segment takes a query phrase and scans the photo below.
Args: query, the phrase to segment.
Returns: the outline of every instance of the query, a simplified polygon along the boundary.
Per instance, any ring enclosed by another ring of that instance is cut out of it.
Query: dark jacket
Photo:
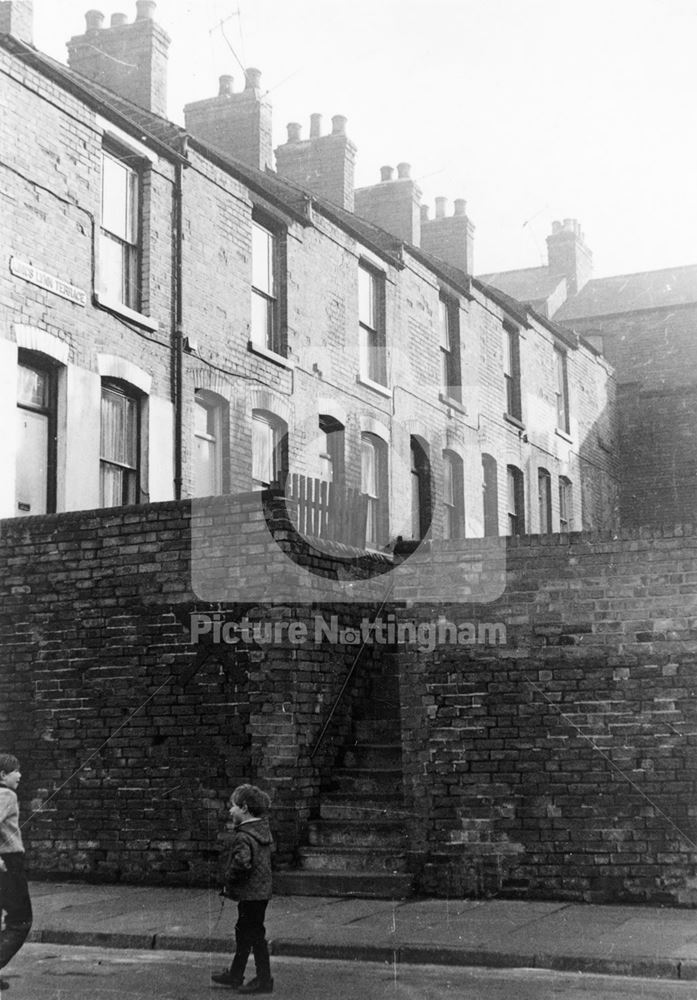
[[[271,898],[272,892],[271,857],[272,839],[267,818],[260,818],[244,822],[236,828],[226,862],[224,873],[224,894],[231,899],[240,900],[261,900]]]

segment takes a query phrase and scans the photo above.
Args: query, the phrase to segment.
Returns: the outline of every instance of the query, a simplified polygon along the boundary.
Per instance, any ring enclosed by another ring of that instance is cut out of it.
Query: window
[[[507,468],[508,526],[510,535],[523,535],[525,530],[524,515],[524,483],[522,470],[510,464]]]
[[[265,489],[275,485],[283,488],[287,472],[287,430],[285,424],[273,415],[265,411],[255,410],[253,414],[252,427],[252,476],[254,489]]]
[[[569,432],[569,410],[567,364],[567,356],[565,352],[555,348],[554,351],[555,373],[556,387],[555,385],[556,405],[556,420],[558,428],[568,434]]]
[[[484,535],[488,537],[494,537],[499,535],[498,518],[498,487],[497,464],[494,458],[488,454],[482,454],[483,493]]]
[[[359,290],[360,376],[381,385],[386,385],[385,339],[384,320],[384,290],[381,279],[378,273],[361,264],[358,273]]]
[[[322,414],[319,418],[319,459],[320,479],[325,482],[338,484],[343,481],[344,473],[344,428],[338,421],[331,417]]]
[[[459,327],[459,307],[456,301],[441,295],[439,302],[439,323],[441,367],[441,379],[444,395],[461,402],[460,346]]]
[[[217,495],[221,493],[223,488],[223,424],[224,402],[213,394],[205,390],[196,390],[195,397],[194,430],[195,457],[194,480],[194,495],[199,497]]]
[[[515,327],[504,326],[504,375],[506,395],[506,414],[518,420],[522,420],[520,370],[520,359],[519,332]]]
[[[410,445],[411,463],[411,535],[413,539],[423,539],[427,533],[431,523],[430,463],[427,448],[418,438],[412,436]]]
[[[102,507],[113,507],[138,502],[140,490],[140,400],[133,390],[124,384],[103,380],[101,402],[100,489]]]
[[[539,514],[539,530],[540,534],[546,534],[552,532],[552,500],[551,477],[547,470],[540,468],[538,471],[538,492]]]
[[[21,352],[18,368],[17,401],[18,431],[16,454],[16,510],[19,515],[36,515],[55,511],[55,471],[56,403],[55,373],[52,368],[36,363]]]
[[[256,220],[252,220],[252,290],[251,313],[251,343],[255,347],[282,354],[279,296],[280,240],[278,234]]]
[[[559,508],[560,530],[563,534],[572,530],[573,503],[572,482],[567,478],[563,476],[559,478]]]
[[[388,528],[387,485],[387,449],[385,443],[375,435],[366,432],[361,439],[361,491],[367,498],[366,523],[366,533],[365,542],[368,547],[377,547],[387,542]]]
[[[444,521],[443,535],[445,539],[455,539],[464,537],[464,483],[463,462],[459,455],[446,449],[443,453],[443,487]]]
[[[105,298],[135,310],[140,310],[139,251],[139,224],[140,174],[129,161],[136,160],[134,156],[120,156],[104,148],[102,154],[102,194],[99,260],[100,289]]]

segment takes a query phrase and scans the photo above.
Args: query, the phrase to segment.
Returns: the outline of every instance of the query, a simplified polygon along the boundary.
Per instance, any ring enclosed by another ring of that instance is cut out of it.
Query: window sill
[[[467,409],[462,403],[462,402],[450,396],[440,392],[438,397],[440,402],[464,415],[467,415]]]
[[[249,339],[247,347],[249,351],[270,361],[282,367],[289,369],[294,369],[295,365],[293,361],[269,349],[255,343]]]
[[[524,431],[525,427],[524,423],[518,418],[506,412],[503,415],[504,420],[514,426],[518,429]]]
[[[391,390],[388,387],[375,382],[366,376],[358,374],[356,378],[357,383],[366,386],[379,394],[387,398],[391,398],[392,394]]]
[[[555,434],[561,438],[568,443],[573,444],[573,439],[569,433],[557,427],[555,430]]]
[[[99,308],[127,319],[140,326],[154,332],[159,330],[159,323],[151,318],[115,300],[106,297],[98,292],[94,292],[94,302]]]

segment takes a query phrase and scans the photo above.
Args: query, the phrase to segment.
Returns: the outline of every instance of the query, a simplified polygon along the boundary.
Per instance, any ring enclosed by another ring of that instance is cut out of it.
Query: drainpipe
[[[183,317],[183,172],[186,164],[180,161],[175,164],[174,205],[174,254],[173,296],[174,300],[174,358],[173,371],[174,421],[174,483],[175,499],[180,500],[182,496],[183,406],[183,368],[184,346]],[[182,156],[186,156],[188,137],[183,135],[181,152]]]

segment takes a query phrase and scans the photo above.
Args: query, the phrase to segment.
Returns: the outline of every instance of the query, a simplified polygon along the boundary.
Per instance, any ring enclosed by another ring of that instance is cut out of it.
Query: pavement
[[[333,897],[274,896],[267,912],[267,933],[273,955],[446,965],[532,968],[697,981],[697,911],[657,907],[596,905],[548,901],[411,899],[396,901]],[[214,890],[45,882],[33,882],[31,888],[35,917],[30,940],[36,942],[121,948],[207,951],[230,955],[237,905],[222,901]]]

